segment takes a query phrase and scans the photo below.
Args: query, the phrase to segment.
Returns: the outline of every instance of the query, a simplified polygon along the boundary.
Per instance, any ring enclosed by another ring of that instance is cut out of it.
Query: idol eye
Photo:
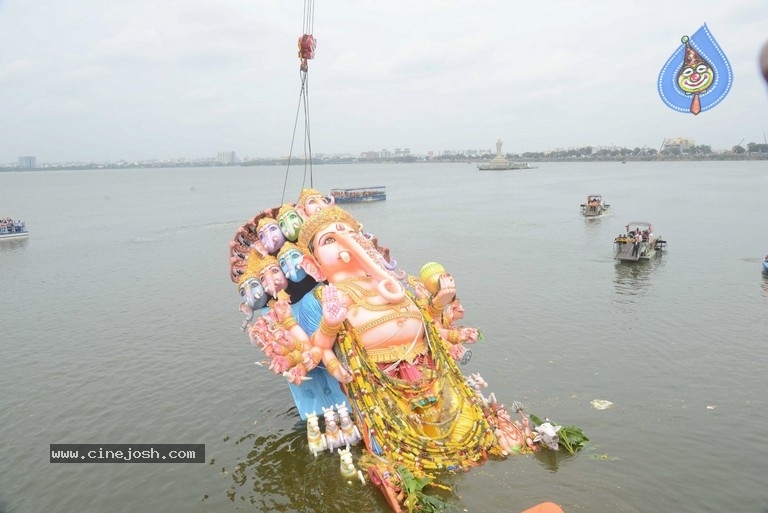
[[[320,241],[320,245],[325,245],[330,244],[336,242],[334,237],[332,235],[328,235],[330,236],[327,236]]]
[[[245,289],[241,287],[239,290],[239,292],[241,296],[241,297],[245,297]]]
[[[703,64],[699,64],[696,69],[696,72],[700,74],[704,73],[707,71],[708,67],[707,65]]]
[[[687,67],[683,70],[682,75],[683,76],[687,77],[691,75],[692,75],[694,71],[693,68],[689,67]]]

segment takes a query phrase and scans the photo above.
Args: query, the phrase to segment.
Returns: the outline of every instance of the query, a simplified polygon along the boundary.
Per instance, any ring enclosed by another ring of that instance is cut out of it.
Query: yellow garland
[[[482,409],[455,362],[446,351],[431,317],[424,307],[420,306],[425,322],[434,369],[422,368],[422,380],[416,384],[390,377],[380,370],[374,362],[369,361],[365,349],[352,329],[343,330],[338,337],[341,356],[353,372],[353,381],[345,385],[345,392],[355,406],[367,435],[371,436],[382,449],[381,457],[390,465],[402,464],[414,472],[452,468],[461,469],[479,464],[490,455],[501,455],[501,450]],[[439,418],[432,422],[425,419],[433,405]],[[454,412],[445,412],[439,406],[455,404]],[[372,441],[366,435],[366,445],[371,452],[375,452]]]

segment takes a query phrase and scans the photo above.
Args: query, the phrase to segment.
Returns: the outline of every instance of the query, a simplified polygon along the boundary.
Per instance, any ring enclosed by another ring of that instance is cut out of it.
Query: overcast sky
[[[768,1],[759,0],[554,0],[537,2],[425,0],[315,1],[312,31],[319,44],[308,71],[312,153],[354,153],[408,147],[413,152],[494,148],[500,138],[505,152],[513,153],[592,145],[659,148],[665,137],[686,137],[717,150],[751,142],[763,143],[768,126],[768,90],[758,70],[759,51],[768,38]],[[236,151],[239,157],[271,157],[289,154],[301,89],[296,43],[305,26],[303,0],[0,0],[0,163],[15,163],[20,155],[35,155],[38,162],[99,161],[211,157],[222,151]],[[659,72],[685,35],[691,35],[705,22],[731,63],[735,82],[723,103],[696,116],[675,112],[662,102],[655,87]],[[297,130],[297,148],[302,146],[303,130]]]

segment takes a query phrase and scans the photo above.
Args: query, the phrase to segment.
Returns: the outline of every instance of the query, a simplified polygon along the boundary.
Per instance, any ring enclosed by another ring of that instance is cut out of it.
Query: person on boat
[[[641,232],[639,228],[637,228],[634,235],[634,240],[632,252],[632,256],[634,256],[638,255],[639,249],[643,239]]]

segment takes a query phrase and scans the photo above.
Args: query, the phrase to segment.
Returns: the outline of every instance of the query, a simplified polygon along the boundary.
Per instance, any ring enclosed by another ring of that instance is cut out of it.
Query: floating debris
[[[613,405],[614,404],[610,401],[597,399],[593,399],[590,404],[596,409],[600,410],[604,410],[612,407]]]

